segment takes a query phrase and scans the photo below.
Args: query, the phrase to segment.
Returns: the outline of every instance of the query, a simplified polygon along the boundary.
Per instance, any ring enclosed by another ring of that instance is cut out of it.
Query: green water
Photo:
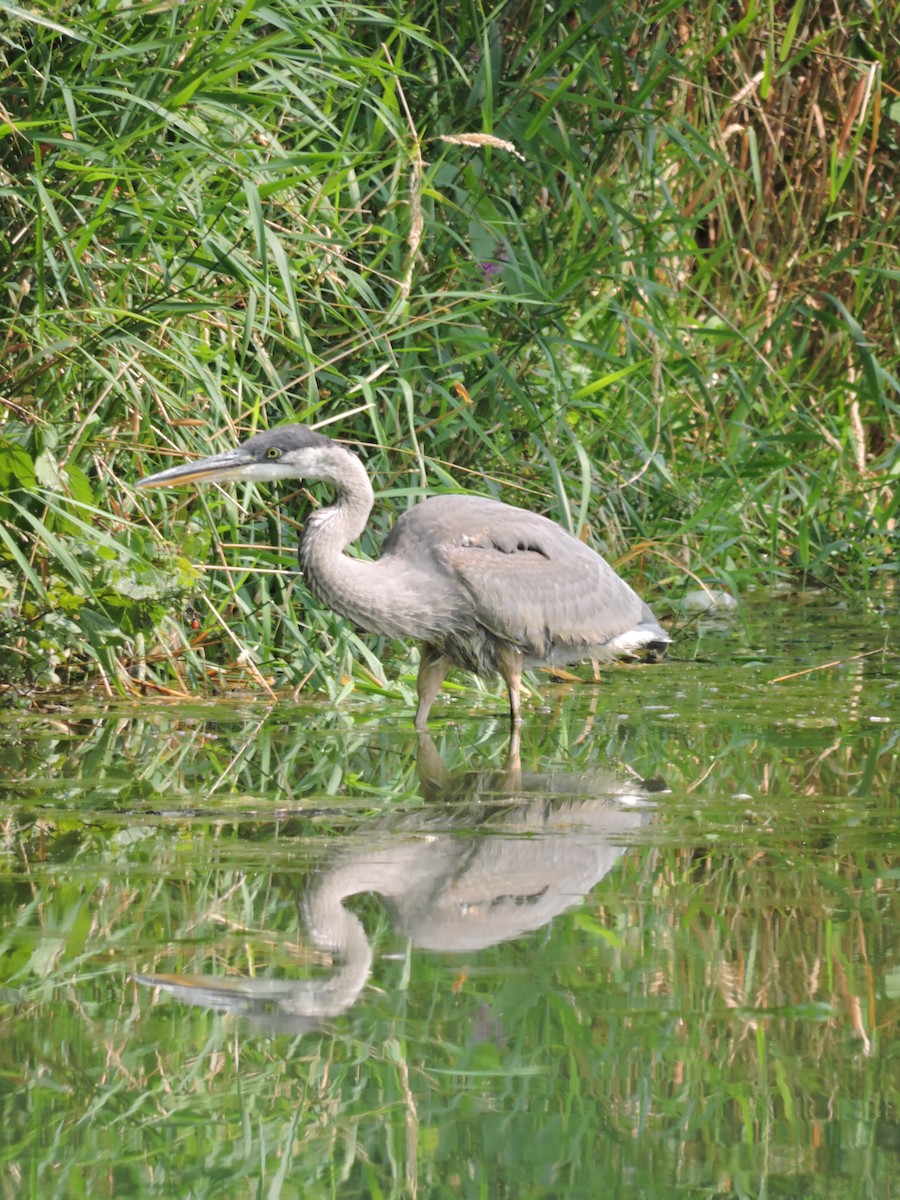
[[[374,699],[335,709],[247,702],[100,706],[84,701],[0,713],[0,1020],[0,1196],[7,1197],[869,1197],[900,1197],[900,862],[898,613],[875,606],[854,610],[825,599],[761,599],[729,624],[684,635],[662,667],[608,670],[599,685],[540,686],[542,702],[529,698],[519,763],[509,761],[502,700],[466,690],[437,703],[430,742],[414,735],[409,713]]]

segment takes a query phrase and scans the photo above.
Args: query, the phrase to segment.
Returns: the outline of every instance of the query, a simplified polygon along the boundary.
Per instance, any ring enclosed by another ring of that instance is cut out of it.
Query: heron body
[[[300,479],[323,482],[334,488],[334,502],[308,517],[298,555],[307,586],[322,602],[366,631],[421,643],[416,726],[423,729],[436,696],[450,668],[457,666],[481,676],[501,675],[507,685],[513,724],[521,721],[520,694],[522,669],[620,657],[659,657],[671,641],[649,608],[601,556],[546,517],[485,497],[452,494],[425,499],[400,517],[386,539],[380,559],[369,563],[343,553],[365,528],[375,497],[362,461],[350,450],[305,426],[291,425],[261,433],[232,450],[152,475],[138,482],[145,488],[204,481]]]

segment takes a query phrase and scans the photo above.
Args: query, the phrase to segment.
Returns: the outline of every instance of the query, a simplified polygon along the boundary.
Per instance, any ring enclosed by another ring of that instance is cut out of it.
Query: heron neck
[[[335,488],[335,501],[315,512],[307,520],[300,546],[299,559],[304,577],[312,593],[335,611],[349,618],[361,627],[378,632],[377,613],[372,610],[378,607],[376,592],[377,564],[349,557],[343,553],[347,546],[358,538],[364,530],[374,502],[374,493],[364,466],[355,454],[335,445],[330,459],[320,479]]]
[[[313,513],[307,522],[300,551],[302,563],[328,563],[342,556],[342,551],[363,532],[374,502],[374,493],[364,466],[356,455],[340,446],[334,445],[323,468],[322,481],[333,486],[335,493],[334,503]]]
[[[336,445],[319,478],[335,488],[335,503],[314,513],[307,522],[299,553],[301,569],[310,591],[332,610],[352,621],[359,629],[383,635],[427,640],[451,627],[457,601],[455,591],[445,578],[423,571],[412,555],[392,555],[373,562],[351,557],[343,553],[348,544],[358,538],[365,527],[375,496],[362,463],[351,453]]]

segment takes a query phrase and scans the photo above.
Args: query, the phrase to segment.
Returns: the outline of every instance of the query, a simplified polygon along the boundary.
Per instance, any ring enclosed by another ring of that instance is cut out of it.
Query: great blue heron
[[[303,479],[327,483],[335,490],[334,502],[308,517],[299,550],[300,567],[312,594],[363,630],[395,638],[413,638],[421,642],[416,727],[424,730],[434,700],[450,668],[456,666],[486,677],[499,673],[507,686],[513,726],[521,723],[520,693],[522,670],[534,666],[557,666],[584,660],[662,655],[670,641],[650,609],[598,554],[549,519],[487,497],[443,494],[422,501],[398,518],[377,561],[367,562],[342,553],[364,530],[375,499],[364,465],[353,452],[304,425],[289,425],[258,434],[234,449],[143,478],[137,486],[147,488],[206,481]]]

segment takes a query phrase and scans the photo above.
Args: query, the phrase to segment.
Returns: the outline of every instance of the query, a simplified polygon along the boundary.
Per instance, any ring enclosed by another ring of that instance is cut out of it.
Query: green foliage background
[[[569,6],[309,3],[304,0],[164,5],[91,2],[6,5],[0,32],[0,278],[4,300],[0,458],[0,673],[13,685],[103,680],[109,689],[239,684],[383,688],[382,653],[310,602],[294,574],[295,521],[277,516],[272,495],[134,497],[128,486],[141,474],[285,420],[331,423],[329,431],[360,445],[382,498],[362,547],[373,555],[393,513],[442,486],[488,490],[553,516],[601,546],[663,613],[695,575],[744,586],[762,577],[869,590],[897,577],[897,321],[897,32],[892,9],[877,4],[765,6],[583,3]]]

